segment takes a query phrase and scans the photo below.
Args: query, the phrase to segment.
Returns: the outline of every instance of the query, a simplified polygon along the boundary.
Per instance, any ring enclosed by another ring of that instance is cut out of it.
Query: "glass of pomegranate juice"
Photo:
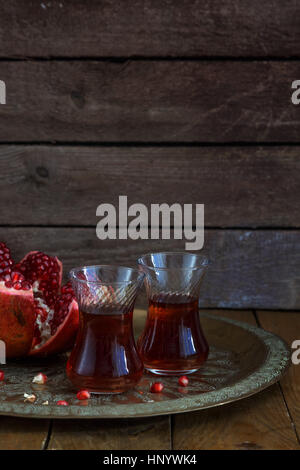
[[[208,260],[202,256],[190,253],[168,252],[147,254],[138,259],[139,269],[145,273],[145,282],[149,304],[146,322],[143,332],[138,340],[138,348],[144,363],[145,368],[152,373],[162,375],[179,375],[192,373],[198,370],[207,358],[209,350],[208,345],[202,330],[199,317],[198,305],[200,286],[208,264]]]
[[[67,364],[67,375],[77,389],[85,389],[93,393],[120,393],[132,388],[139,382],[143,372],[143,364],[135,344],[133,333],[132,319],[135,300],[143,281],[144,275],[140,270],[124,267],[101,265],[76,268],[70,272],[70,277],[80,309],[80,325],[75,345]]]

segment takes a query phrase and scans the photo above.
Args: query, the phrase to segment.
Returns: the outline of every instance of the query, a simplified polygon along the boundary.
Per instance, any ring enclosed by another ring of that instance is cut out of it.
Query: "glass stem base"
[[[179,376],[191,374],[196,372],[200,369],[198,368],[186,370],[166,370],[156,369],[145,367],[146,370],[151,373],[156,375],[173,376]]]

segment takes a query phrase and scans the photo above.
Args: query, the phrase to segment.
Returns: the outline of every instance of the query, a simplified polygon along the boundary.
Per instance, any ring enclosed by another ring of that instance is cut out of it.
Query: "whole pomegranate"
[[[16,264],[12,260],[10,251],[4,242],[0,242],[0,339],[6,343],[6,357],[19,357],[27,355],[43,356],[64,351],[72,346],[77,332],[79,321],[79,315],[78,306],[70,282],[61,287],[62,275],[62,263],[56,258],[38,251],[28,253],[22,261]]]

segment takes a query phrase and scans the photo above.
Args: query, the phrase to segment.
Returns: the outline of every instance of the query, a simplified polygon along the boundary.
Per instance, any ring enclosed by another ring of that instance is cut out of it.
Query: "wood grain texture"
[[[275,226],[300,227],[300,210],[296,201],[300,200],[299,174],[300,170],[299,147],[226,147],[221,149],[217,147],[143,147],[33,146],[5,146],[0,146],[0,193],[1,205],[0,224],[27,225],[94,225],[96,207],[103,202],[113,203],[118,208],[118,195],[128,195],[128,206],[136,202],[146,204],[149,210],[152,203],[205,203],[205,226],[226,227],[268,227]]]
[[[221,450],[236,449],[242,450],[249,449],[300,449],[298,441],[287,412],[283,397],[277,384],[254,396],[232,404],[208,410],[174,416],[173,421],[173,446],[175,450],[192,449],[217,449]],[[249,312],[214,312],[213,313],[256,325],[255,317]]]
[[[153,449],[162,450],[167,450],[171,449],[171,439],[170,420],[168,416],[159,417],[135,420],[105,421],[85,421],[55,420],[53,426],[52,432],[48,448],[50,450],[149,450]]]
[[[110,62],[86,61],[56,61],[0,62],[0,76],[7,84],[7,104],[0,107],[0,140],[16,142],[41,142],[50,141],[83,142],[257,142],[299,142],[299,132],[300,118],[297,106],[291,103],[291,84],[299,74],[299,63],[292,61],[269,62],[193,61],[142,61]]]
[[[18,418],[13,418],[0,416],[0,450],[40,450],[44,448],[48,434],[49,420],[33,420]]]
[[[275,450],[300,449],[298,442],[287,413],[279,387],[275,385],[256,396],[251,397],[231,405],[225,405],[218,408],[196,412],[189,414],[179,415],[174,418],[174,432],[173,441],[175,450],[231,450],[260,450],[264,449]]]
[[[212,263],[203,284],[200,299],[200,307],[229,308],[246,308],[295,309],[300,308],[299,274],[300,234],[297,230],[278,231],[274,230],[206,230],[205,235],[204,253],[209,257]],[[109,240],[101,241],[97,239],[95,229],[91,228],[0,227],[0,240],[7,241],[12,248],[15,259],[20,259],[25,253],[34,249],[57,255],[64,263],[65,272],[76,265],[89,264],[113,264],[136,265],[136,258],[144,252],[166,250],[184,250],[185,242],[178,240]]]
[[[241,0],[233,2],[229,0],[181,1],[156,0],[96,1],[73,0],[65,2],[60,0],[44,1],[11,0],[10,2],[2,2],[0,23],[1,37],[1,57],[28,56],[116,56],[144,55],[149,56],[184,56],[211,55],[232,56],[299,55],[299,23],[300,7],[298,2],[265,2]]]
[[[257,312],[259,320],[263,328],[280,336],[291,346],[295,340],[300,340],[300,312],[290,312],[285,315],[286,312],[274,312],[260,311]],[[288,408],[297,431],[298,437],[300,443],[300,365],[291,364],[291,366],[285,377],[280,381]]]

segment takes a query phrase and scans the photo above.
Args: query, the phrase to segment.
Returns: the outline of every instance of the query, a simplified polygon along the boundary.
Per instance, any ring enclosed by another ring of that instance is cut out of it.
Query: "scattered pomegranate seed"
[[[89,391],[85,390],[82,390],[77,393],[77,398],[80,400],[86,400],[90,398],[90,394]]]
[[[188,376],[181,376],[178,380],[178,384],[183,387],[186,387],[188,385],[189,381],[187,377]]]
[[[34,394],[30,394],[24,393],[24,398],[25,398],[24,402],[27,402],[34,403],[36,399],[36,396]]]
[[[64,400],[60,400],[55,404],[62,406],[67,406],[70,404],[66,401]]]
[[[40,384],[44,384],[46,383],[48,379],[46,375],[42,373],[37,374],[34,378],[33,377],[32,383]]]
[[[162,392],[163,388],[164,390],[164,386],[163,384],[159,382],[154,382],[156,383],[151,384],[150,391],[152,393],[158,393]]]
[[[0,382],[4,380],[5,375],[3,371],[0,370]]]

